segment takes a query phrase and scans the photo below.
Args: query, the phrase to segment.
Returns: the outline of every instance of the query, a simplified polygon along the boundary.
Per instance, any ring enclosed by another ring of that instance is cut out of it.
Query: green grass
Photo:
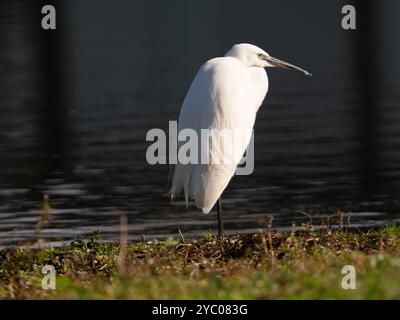
[[[400,299],[400,226],[390,226],[379,230],[365,231],[348,231],[344,228],[336,230],[315,230],[311,227],[305,231],[279,232],[260,231],[254,234],[230,236],[221,243],[209,234],[199,239],[183,243],[179,238],[159,241],[130,243],[121,255],[119,245],[92,238],[87,241],[77,239],[67,247],[32,250],[24,249],[7,249],[0,251],[0,298],[69,299]],[[53,265],[57,269],[56,290],[42,290],[41,285],[41,267],[48,264]],[[343,275],[341,271],[344,265],[354,265],[357,273],[357,290],[344,290],[341,286]]]

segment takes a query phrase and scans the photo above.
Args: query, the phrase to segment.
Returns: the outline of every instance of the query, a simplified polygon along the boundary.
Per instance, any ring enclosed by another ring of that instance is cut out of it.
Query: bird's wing
[[[235,58],[225,58],[211,59],[201,67],[194,80],[185,98],[179,117],[178,131],[188,128],[195,130],[198,137],[201,137],[201,129],[218,130],[216,131],[227,130],[233,144],[227,147],[226,141],[219,143],[218,139],[214,140],[212,147],[213,151],[212,156],[220,161],[230,148],[228,163],[214,162],[207,164],[185,164],[178,163],[175,167],[172,185],[170,192],[173,196],[184,188],[186,201],[189,195],[194,198],[196,206],[206,213],[210,211],[226,187],[233,175],[237,165],[244,153],[250,140],[257,110],[262,101],[257,97],[253,91],[251,74]],[[178,142],[178,148],[183,144]],[[199,154],[202,148],[198,147]]]

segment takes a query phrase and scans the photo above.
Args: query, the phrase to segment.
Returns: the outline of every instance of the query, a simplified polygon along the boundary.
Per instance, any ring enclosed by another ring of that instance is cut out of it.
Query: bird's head
[[[282,68],[295,71],[300,72],[311,77],[311,73],[301,68],[291,64],[278,59],[272,57],[266,52],[257,46],[245,43],[235,45],[227,52],[225,56],[235,57],[242,62],[245,66],[252,67],[258,67],[262,68],[271,67],[275,67]]]

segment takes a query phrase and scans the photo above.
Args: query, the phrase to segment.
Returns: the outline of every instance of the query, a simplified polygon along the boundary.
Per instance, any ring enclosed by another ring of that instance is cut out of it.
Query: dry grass
[[[122,252],[119,245],[99,240],[97,235],[86,241],[77,238],[68,247],[32,250],[22,249],[8,249],[0,251],[0,298],[26,298],[143,299],[323,299],[400,299],[400,227],[394,226],[372,231],[352,231],[345,228],[316,230],[309,225],[304,231],[296,231],[295,227],[288,233],[272,231],[270,227],[254,234],[231,236],[221,242],[211,235],[205,235],[197,241],[184,242],[182,234],[175,239],[125,244],[124,236],[124,222],[122,218],[121,223],[121,234]],[[53,265],[57,271],[57,290],[49,291],[41,288],[41,267],[47,264]],[[342,267],[349,264],[357,269],[357,290],[345,290],[341,288]]]

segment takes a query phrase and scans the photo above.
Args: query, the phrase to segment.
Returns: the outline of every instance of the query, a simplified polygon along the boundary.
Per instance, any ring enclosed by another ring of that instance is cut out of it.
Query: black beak
[[[270,63],[273,67],[283,68],[286,69],[291,70],[302,73],[308,76],[312,76],[313,75],[309,72],[301,68],[294,65],[278,59],[268,56],[265,60]]]

